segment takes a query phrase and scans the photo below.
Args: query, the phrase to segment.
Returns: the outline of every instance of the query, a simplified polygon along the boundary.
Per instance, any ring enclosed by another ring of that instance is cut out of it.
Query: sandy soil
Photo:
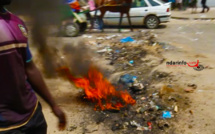
[[[180,52],[176,52],[166,53],[164,54],[168,61],[169,60],[182,60],[186,59],[186,61],[195,61],[198,59],[201,63],[202,65],[206,66],[210,66],[211,68],[207,68],[202,71],[196,71],[192,68],[188,67],[174,67],[168,68],[164,66],[166,65],[161,65],[159,66],[159,70],[164,70],[168,72],[172,72],[178,79],[177,84],[180,85],[184,86],[184,88],[189,88],[185,86],[189,83],[193,83],[197,85],[197,88],[194,93],[190,93],[185,95],[188,96],[192,102],[191,107],[185,111],[182,111],[179,116],[180,119],[178,123],[177,134],[181,133],[188,134],[211,134],[215,132],[215,128],[214,128],[213,124],[215,120],[213,109],[214,109],[215,99],[214,95],[215,89],[214,91],[215,84],[213,78],[215,75],[214,67],[215,65],[214,59],[209,58],[209,56],[203,55],[190,51],[183,51],[183,50]],[[192,114],[190,113],[190,109],[194,113]]]
[[[200,60],[200,64],[206,66],[210,66],[202,71],[196,71],[189,67],[176,67],[166,68],[165,65],[160,65],[158,69],[164,70],[168,72],[172,72],[178,79],[177,83],[185,86],[187,82],[188,83],[193,83],[197,85],[197,88],[194,93],[186,94],[192,102],[190,109],[180,112],[180,119],[178,123],[177,134],[183,133],[184,134],[215,134],[215,128],[213,124],[215,120],[215,115],[213,111],[215,107],[215,98],[214,94],[215,90],[215,83],[213,79],[215,75],[214,66],[215,68],[214,51],[214,35],[215,25],[214,21],[185,21],[173,20],[171,24],[169,25],[168,30],[157,30],[163,34],[159,34],[159,41],[166,41],[178,48],[178,50],[165,53],[164,54],[168,61],[175,60],[186,60],[187,62]],[[192,110],[193,114],[190,114],[189,110]]]

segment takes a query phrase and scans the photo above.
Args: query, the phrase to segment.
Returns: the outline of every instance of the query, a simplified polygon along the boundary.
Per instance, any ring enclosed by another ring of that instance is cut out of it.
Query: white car
[[[130,14],[131,20],[132,25],[137,26],[145,25],[148,28],[152,29],[157,28],[157,27],[160,23],[164,23],[170,21],[171,13],[171,3],[165,3],[160,0],[133,0],[132,7],[130,10]],[[103,19],[105,25],[119,25],[120,13],[112,12],[107,11]],[[122,25],[129,25],[128,20],[126,14],[124,14],[123,18]],[[98,14],[99,16],[99,11]]]

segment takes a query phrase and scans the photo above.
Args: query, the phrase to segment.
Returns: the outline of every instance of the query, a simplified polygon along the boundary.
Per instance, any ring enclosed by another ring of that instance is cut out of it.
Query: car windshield
[[[160,4],[153,0],[148,0],[152,6],[159,6]]]

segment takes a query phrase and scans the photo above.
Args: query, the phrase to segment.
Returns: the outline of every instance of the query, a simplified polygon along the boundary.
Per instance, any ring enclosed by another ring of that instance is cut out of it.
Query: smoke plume
[[[87,73],[91,65],[93,53],[87,48],[84,42],[79,40],[75,43],[71,38],[71,43],[65,44],[58,38],[52,38],[48,40],[49,34],[49,30],[51,26],[58,26],[62,23],[62,18],[66,16],[61,12],[64,2],[63,0],[15,0],[8,8],[17,15],[27,17],[29,21],[25,21],[30,29],[32,41],[30,46],[36,47],[38,52],[38,56],[40,56],[40,63],[42,63],[44,72],[48,77],[52,77],[56,75],[56,69],[61,66],[67,65],[70,69],[74,76],[85,76]]]
[[[30,30],[32,34],[32,41],[30,45],[32,45],[37,48],[39,54],[41,58],[43,65],[45,71],[47,76],[52,76],[55,72],[55,65],[54,61],[56,57],[55,56],[55,51],[54,46],[58,44],[49,44],[49,42],[47,42],[48,34],[49,27],[54,25],[56,26],[60,25],[62,13],[60,11],[61,7],[63,3],[63,0],[16,0],[12,2],[12,3],[8,8],[14,12],[15,14],[29,18],[29,22],[25,22],[32,28]]]

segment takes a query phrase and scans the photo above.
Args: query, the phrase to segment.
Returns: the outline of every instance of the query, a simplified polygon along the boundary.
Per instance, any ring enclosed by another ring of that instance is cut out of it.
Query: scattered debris
[[[142,96],[141,100],[145,100],[147,98],[143,97]]]
[[[116,73],[117,75],[113,82],[116,89],[123,92],[127,92],[135,99],[136,103],[135,105],[122,108],[121,110],[116,110],[96,111],[94,118],[96,118],[98,124],[102,122],[112,129],[112,131],[117,131],[113,133],[131,132],[132,133],[144,133],[147,131],[149,131],[145,133],[158,133],[157,131],[162,131],[172,127],[171,120],[166,120],[170,118],[176,117],[181,110],[178,110],[178,108],[183,109],[184,107],[182,105],[186,100],[177,95],[177,90],[174,86],[169,84],[174,80],[170,79],[173,76],[169,73],[154,71],[154,67],[155,67],[163,63],[166,60],[161,56],[160,52],[167,49],[174,49],[168,43],[160,42],[156,42],[156,35],[149,31],[140,31],[128,37],[122,39],[119,35],[107,35],[109,36],[102,35],[96,38],[96,42],[88,43],[96,47],[96,52],[107,61],[108,65],[109,65],[115,69],[110,73]],[[98,126],[96,123],[94,126],[88,125],[86,129],[88,133],[98,131]],[[161,83],[165,81],[165,85],[156,87],[156,83]],[[191,88],[197,88],[196,84],[192,84],[188,86]],[[118,100],[114,98],[112,100],[114,104],[117,104]]]
[[[147,122],[148,128],[151,132],[152,129],[152,123],[151,122]]]
[[[73,131],[78,128],[76,127],[78,126],[73,125],[69,127],[68,130],[69,131]]]
[[[111,52],[113,50],[108,47],[105,48],[97,51],[97,53],[98,53]]]
[[[124,43],[136,41],[134,39],[129,36],[129,37],[124,38],[119,41],[122,43]]]
[[[172,118],[172,113],[169,111],[163,111],[163,116],[161,117],[166,118]]]
[[[176,112],[178,112],[178,107],[179,106],[175,105],[174,110]]]
[[[141,131],[148,130],[150,129],[147,127],[138,127],[137,130]]]
[[[134,61],[132,60],[128,62],[131,64],[134,64]]]
[[[192,88],[188,89],[184,89],[185,92],[190,93],[194,92],[194,89],[190,89]]]
[[[124,74],[126,75],[122,75],[120,78],[119,82],[124,84],[130,87],[131,87],[134,82],[137,78],[136,76],[128,74]]]
[[[193,87],[191,88],[196,89],[197,87],[197,85],[195,84],[188,84],[188,87]]]
[[[192,116],[193,115],[193,111],[191,110],[189,110],[189,112]]]
[[[130,125],[134,127],[140,127],[142,126],[135,121],[130,121]]]

